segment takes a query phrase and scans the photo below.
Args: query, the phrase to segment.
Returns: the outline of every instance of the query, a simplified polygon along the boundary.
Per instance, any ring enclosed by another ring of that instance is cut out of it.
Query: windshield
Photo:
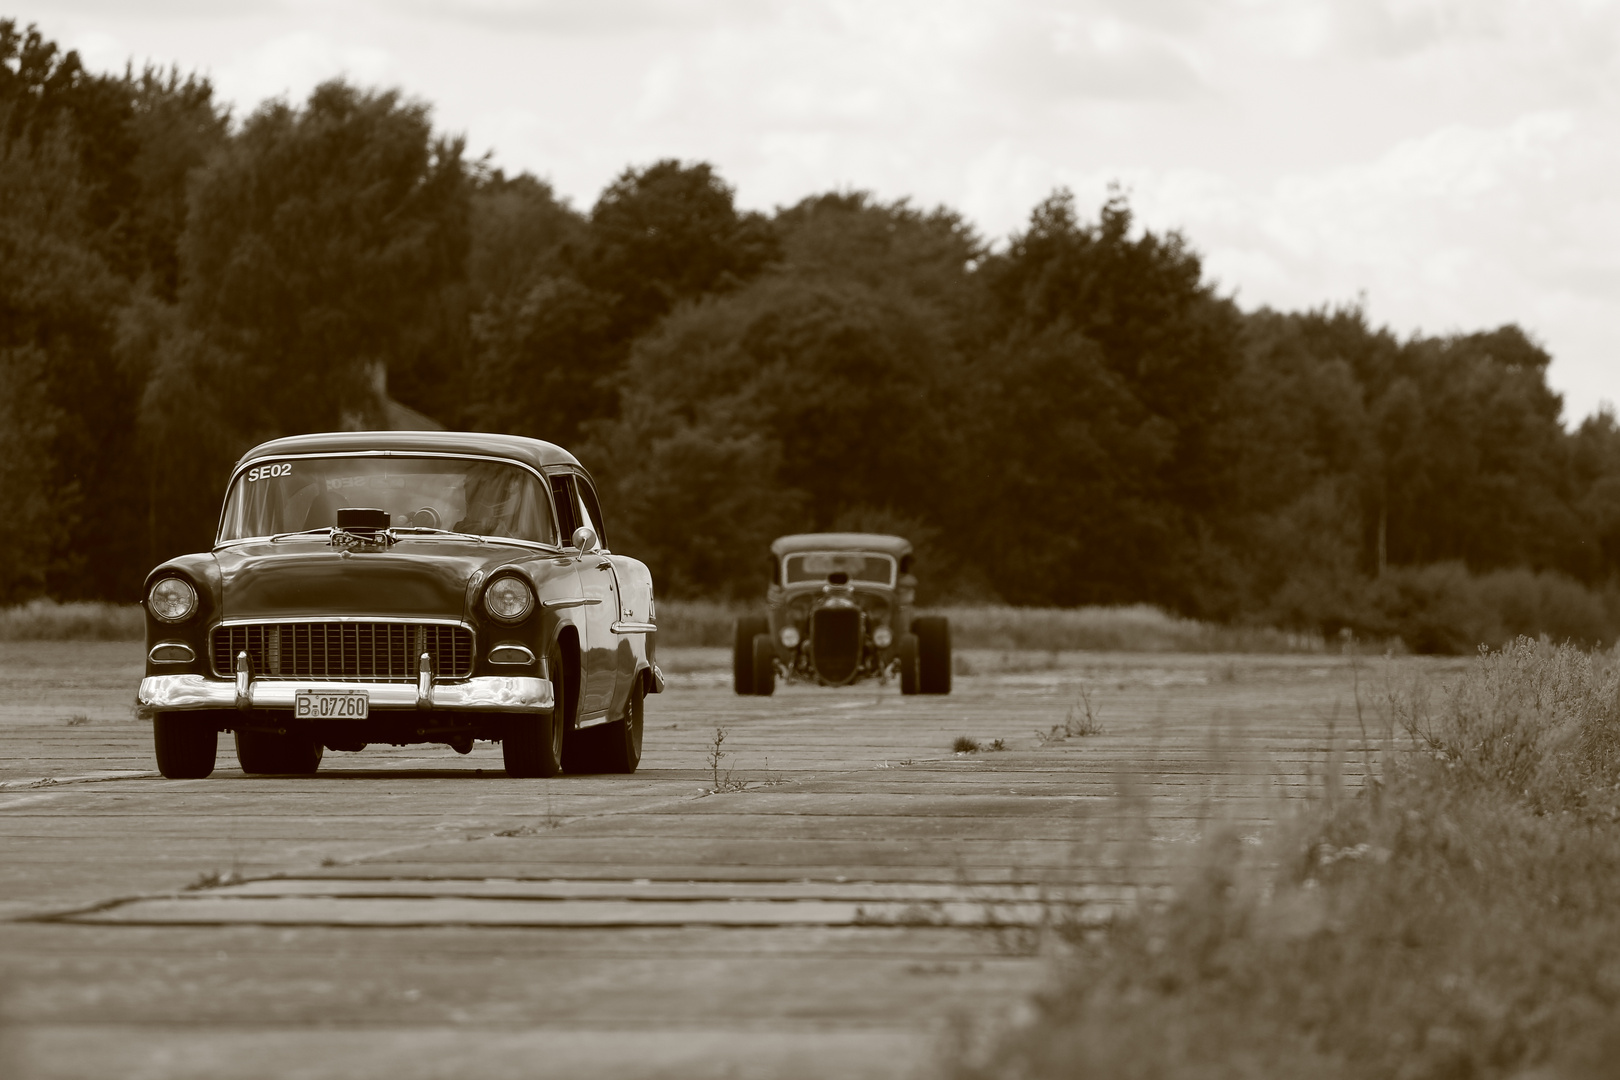
[[[381,509],[389,514],[392,527],[445,530],[557,544],[557,529],[550,504],[536,476],[517,465],[461,458],[370,456],[259,460],[238,474],[227,497],[219,538],[220,542],[333,527],[339,508],[360,507]]]
[[[825,581],[832,573],[845,573],[849,581],[892,586],[894,582],[894,561],[890,556],[860,552],[839,551],[789,554],[784,561],[786,585]]]

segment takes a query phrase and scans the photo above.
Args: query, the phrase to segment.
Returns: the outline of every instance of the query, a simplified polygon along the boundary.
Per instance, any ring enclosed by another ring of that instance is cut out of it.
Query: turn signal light
[[[535,657],[531,650],[524,646],[517,644],[500,644],[491,649],[488,655],[489,663],[496,664],[526,665],[534,663]]]

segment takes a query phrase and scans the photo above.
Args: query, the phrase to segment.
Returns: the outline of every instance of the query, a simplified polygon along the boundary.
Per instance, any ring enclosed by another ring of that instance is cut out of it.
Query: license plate
[[[363,690],[343,691],[300,691],[295,695],[295,717],[302,719],[366,719],[369,714],[369,693]]]

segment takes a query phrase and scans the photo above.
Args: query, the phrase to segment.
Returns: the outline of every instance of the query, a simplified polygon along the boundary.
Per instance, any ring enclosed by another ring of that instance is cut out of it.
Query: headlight
[[[485,591],[484,604],[487,612],[496,619],[508,622],[515,622],[527,617],[534,604],[534,595],[527,583],[520,578],[508,575],[496,579]]]
[[[886,626],[880,626],[873,632],[873,642],[879,648],[887,648],[893,640],[891,630]]]
[[[183,621],[195,612],[197,605],[196,593],[192,586],[181,578],[167,577],[153,584],[148,596],[148,608],[159,619],[171,623]]]
[[[797,647],[801,639],[799,631],[796,627],[789,625],[783,627],[779,634],[779,638],[783,646],[790,649]]]

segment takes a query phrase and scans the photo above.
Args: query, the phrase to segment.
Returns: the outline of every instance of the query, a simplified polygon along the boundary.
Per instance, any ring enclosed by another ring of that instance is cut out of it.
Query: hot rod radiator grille
[[[831,684],[842,684],[853,678],[859,665],[862,641],[862,613],[857,607],[842,608],[822,608],[813,613],[811,628],[811,649],[814,666],[821,679]]]
[[[436,678],[466,678],[472,673],[473,635],[465,626],[370,622],[301,622],[293,623],[222,626],[215,629],[213,641],[213,666],[217,675],[228,676],[234,672],[236,655],[246,650],[256,678],[299,678],[407,682],[416,680],[419,653],[428,652]]]

